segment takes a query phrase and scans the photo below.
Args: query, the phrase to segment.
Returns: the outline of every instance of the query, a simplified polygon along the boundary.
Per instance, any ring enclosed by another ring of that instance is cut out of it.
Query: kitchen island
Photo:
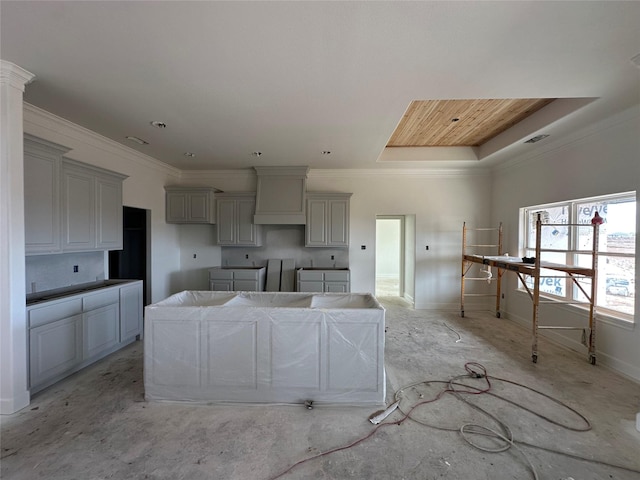
[[[382,405],[385,401],[384,347],[385,310],[371,294],[313,294],[305,293],[184,291],[145,308],[144,382],[146,399],[203,403],[234,402],[259,403],[302,403],[309,401],[319,404]]]

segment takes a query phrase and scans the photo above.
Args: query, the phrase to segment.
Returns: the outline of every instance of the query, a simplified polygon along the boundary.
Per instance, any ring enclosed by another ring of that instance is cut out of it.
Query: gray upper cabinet
[[[24,136],[25,253],[29,255],[66,252],[122,249],[123,234],[122,221],[122,183],[127,176],[62,157],[70,149],[29,135]]]
[[[348,193],[307,193],[307,217],[305,241],[305,247],[349,247],[349,214],[350,198],[352,194]]]
[[[27,254],[57,253],[61,251],[61,235],[60,172],[62,156],[70,150],[65,147],[25,134],[24,139],[24,183],[25,213],[25,250]]]
[[[118,174],[70,160],[64,158],[62,166],[62,251],[118,250],[122,248],[123,229],[122,220],[122,183],[126,176]]]
[[[211,187],[165,186],[166,196],[166,223],[187,224],[215,224],[215,204],[214,204],[216,189]]]
[[[255,210],[255,194],[251,193],[219,193],[216,198],[217,234],[217,241],[218,245],[230,246],[261,246],[261,231],[260,226],[253,223],[253,219]]]

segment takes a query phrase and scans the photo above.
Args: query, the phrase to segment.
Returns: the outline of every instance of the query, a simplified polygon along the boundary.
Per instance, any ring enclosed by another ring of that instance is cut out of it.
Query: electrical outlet
[[[366,245],[361,245],[361,250],[366,250]]]
[[[73,267],[73,271],[74,273],[78,273],[79,272],[79,268],[78,265],[74,265]]]
[[[245,259],[249,259],[249,254],[246,254],[245,257]]]
[[[331,260],[334,260],[335,258],[335,256],[333,255],[331,255]]]
[[[195,259],[197,258],[197,254],[194,253],[193,256],[194,260]]]

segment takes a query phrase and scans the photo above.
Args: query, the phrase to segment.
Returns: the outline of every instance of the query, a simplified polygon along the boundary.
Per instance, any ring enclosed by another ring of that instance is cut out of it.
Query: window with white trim
[[[522,228],[521,248],[525,257],[535,256],[536,222],[539,213],[543,223],[556,224],[579,224],[590,225],[596,211],[604,220],[599,229],[599,240],[596,248],[598,255],[598,264],[596,306],[601,313],[607,313],[631,322],[634,318],[635,280],[636,207],[636,192],[628,192],[619,194],[520,208],[520,217]],[[586,252],[593,249],[593,229],[589,227],[557,227],[541,228],[541,248],[551,250],[541,254],[541,261],[570,265],[591,266],[592,256]],[[540,290],[544,295],[568,301],[586,301],[585,296],[573,282],[559,277],[557,271],[545,279],[546,272],[541,271]],[[580,281],[586,292],[591,290],[591,278],[586,278]],[[527,282],[531,289],[533,280],[529,278]]]

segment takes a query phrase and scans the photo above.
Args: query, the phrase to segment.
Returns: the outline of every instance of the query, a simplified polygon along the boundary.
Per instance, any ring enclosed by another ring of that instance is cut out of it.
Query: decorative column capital
[[[24,91],[24,86],[30,83],[35,77],[35,75],[13,63],[0,59],[0,83],[9,85]]]

